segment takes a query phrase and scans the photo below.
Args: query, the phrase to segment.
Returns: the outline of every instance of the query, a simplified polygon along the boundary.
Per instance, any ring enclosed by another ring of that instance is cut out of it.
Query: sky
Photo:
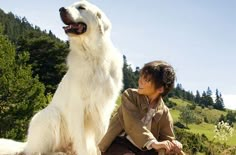
[[[91,0],[89,1],[102,9],[109,18],[112,24],[112,32],[111,36],[114,44],[127,59],[129,64],[131,64],[133,68],[137,67],[141,67],[146,63],[155,60],[164,60],[171,64],[175,69],[177,75],[177,79],[176,83],[180,83],[185,90],[191,91],[195,94],[197,89],[201,93],[210,87],[214,95],[217,88],[222,95],[226,109],[227,108],[236,110],[236,29],[236,0],[230,0],[225,1],[221,0],[134,0],[130,1],[120,0]],[[20,17],[26,17],[31,24],[38,26],[43,30],[51,31],[59,38],[63,40],[68,40],[62,28],[64,26],[59,17],[59,8],[68,6],[77,1],[73,0],[7,0],[0,0],[0,8],[7,13],[11,12]]]

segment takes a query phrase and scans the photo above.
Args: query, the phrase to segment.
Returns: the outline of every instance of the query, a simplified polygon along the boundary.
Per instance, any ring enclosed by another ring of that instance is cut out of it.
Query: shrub
[[[179,122],[175,122],[174,125],[175,126],[182,129],[186,128],[185,125],[178,121]]]

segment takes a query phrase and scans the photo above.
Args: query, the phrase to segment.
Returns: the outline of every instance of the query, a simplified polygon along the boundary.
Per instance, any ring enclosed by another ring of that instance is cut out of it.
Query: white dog
[[[109,123],[110,116],[115,106],[115,102],[122,87],[122,69],[123,63],[121,54],[115,49],[110,39],[110,33],[111,25],[108,19],[100,9],[86,1],[80,1],[67,8],[61,8],[60,13],[62,21],[67,25],[64,29],[69,36],[70,50],[67,61],[69,69],[63,78],[58,87],[50,104],[44,109],[36,114],[32,119],[28,131],[27,142],[23,143],[16,142],[4,139],[0,139],[0,154],[13,154],[21,152],[28,155],[31,154],[61,152],[70,148],[76,155],[95,155],[100,154],[98,150],[97,145],[105,133]]]

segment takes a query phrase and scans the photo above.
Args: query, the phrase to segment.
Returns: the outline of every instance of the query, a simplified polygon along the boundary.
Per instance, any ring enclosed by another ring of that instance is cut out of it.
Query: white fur
[[[110,32],[111,24],[103,12],[95,6],[85,1],[80,1],[67,8],[67,9],[74,21],[83,21],[88,25],[86,33],[79,35],[69,34],[70,50],[67,60],[68,66],[68,70],[59,85],[50,104],[44,109],[36,114],[31,120],[26,143],[18,143],[3,139],[0,140],[0,155],[6,153],[6,149],[8,149],[9,154],[13,154],[14,151],[19,152],[23,151],[26,154],[57,152],[65,150],[69,148],[77,155],[93,155],[100,154],[98,150],[97,145],[106,131],[109,123],[110,116],[115,106],[116,99],[122,87],[122,67],[123,63],[121,54],[115,49],[110,39]],[[81,4],[85,6],[86,10],[79,10],[75,8]],[[6,144],[4,148],[2,148],[2,143]],[[1,151],[5,148],[5,152]]]

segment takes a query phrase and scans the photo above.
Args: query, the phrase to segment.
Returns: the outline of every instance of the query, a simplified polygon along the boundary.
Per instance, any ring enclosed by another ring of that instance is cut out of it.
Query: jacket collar
[[[164,102],[162,98],[160,98],[157,102],[156,111],[156,115],[155,113],[154,119],[157,121],[159,121],[160,117],[163,113],[164,107]],[[141,102],[141,108],[144,114],[145,115],[148,111],[149,102],[147,97],[145,96],[144,96]]]

